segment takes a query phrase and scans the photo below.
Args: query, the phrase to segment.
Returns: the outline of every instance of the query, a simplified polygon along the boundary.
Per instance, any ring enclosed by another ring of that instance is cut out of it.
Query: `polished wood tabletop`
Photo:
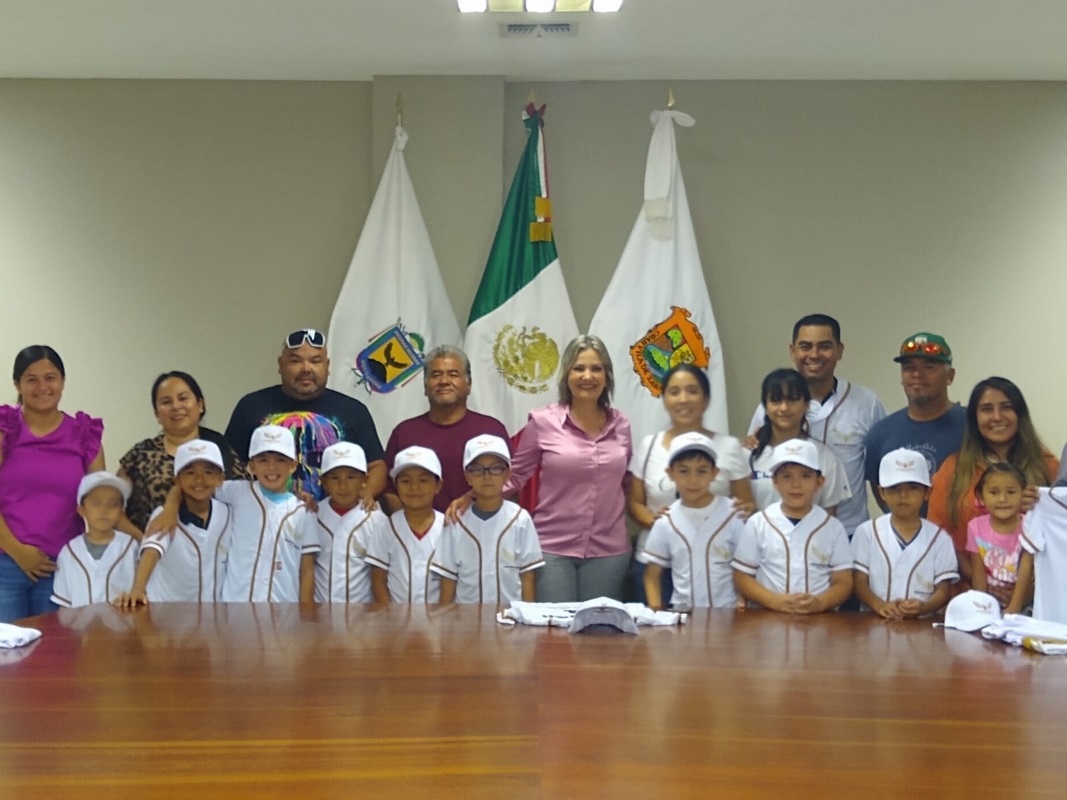
[[[887,623],[866,615],[843,613],[807,618],[760,612],[696,611],[684,626],[642,629],[639,635],[570,635],[566,630],[499,626],[492,608],[267,604],[160,604],[130,613],[99,605],[37,617],[25,622],[43,631],[43,639],[22,650],[0,650],[0,796],[13,798],[238,797],[350,797],[369,792],[380,798],[881,797],[1063,797],[1067,791],[1067,658],[1039,655],[920,621]]]

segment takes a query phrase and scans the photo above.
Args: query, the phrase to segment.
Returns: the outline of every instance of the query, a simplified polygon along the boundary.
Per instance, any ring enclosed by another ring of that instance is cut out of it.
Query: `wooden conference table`
[[[1067,791],[1067,658],[1033,654],[962,632],[933,629],[928,622],[888,623],[854,613],[798,619],[765,612],[695,612],[685,627],[643,629],[639,635],[570,635],[564,630],[499,626],[492,608],[161,604],[129,614],[98,606],[35,617],[27,623],[44,631],[43,639],[19,651],[0,651],[0,796],[13,798],[274,797],[650,798],[671,797],[1062,797]]]

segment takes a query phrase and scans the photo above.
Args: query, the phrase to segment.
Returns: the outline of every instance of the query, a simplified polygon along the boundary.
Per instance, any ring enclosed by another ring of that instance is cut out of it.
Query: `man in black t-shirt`
[[[375,497],[386,487],[384,452],[369,410],[360,401],[326,387],[329,370],[329,361],[324,334],[314,329],[300,329],[287,336],[277,363],[281,383],[246,395],[236,404],[225,433],[226,439],[238,454],[247,457],[252,431],[265,423],[289,428],[294,435],[298,464],[293,487],[321,499],[323,494],[319,486],[318,475],[323,449],[336,442],[346,441],[361,445],[369,466],[363,495],[367,499]]]

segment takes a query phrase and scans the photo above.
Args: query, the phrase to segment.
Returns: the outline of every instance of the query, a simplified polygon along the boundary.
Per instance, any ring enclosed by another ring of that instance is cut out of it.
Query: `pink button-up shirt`
[[[630,549],[624,518],[626,492],[630,479],[628,465],[632,455],[631,424],[621,412],[609,408],[607,423],[597,436],[591,438],[571,420],[568,407],[559,402],[531,412],[512,461],[512,475],[504,493],[521,488],[540,467],[538,499],[533,519],[543,551],[551,554],[581,558],[612,556],[628,553]]]

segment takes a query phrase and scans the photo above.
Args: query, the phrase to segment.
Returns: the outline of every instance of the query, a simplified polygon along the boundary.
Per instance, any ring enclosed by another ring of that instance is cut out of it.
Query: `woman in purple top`
[[[23,349],[15,358],[13,377],[18,396],[18,406],[0,406],[0,622],[8,622],[56,609],[51,599],[55,559],[64,545],[85,529],[76,509],[76,491],[84,474],[105,468],[102,444],[103,422],[79,411],[74,417],[59,410],[66,375],[61,357],[49,346],[36,345]]]
[[[583,335],[572,341],[564,351],[559,382],[560,401],[531,412],[513,458],[511,479],[504,492],[520,488],[540,469],[537,504],[533,517],[546,562],[537,574],[537,600],[541,602],[579,601],[604,596],[620,599],[631,550],[625,524],[625,500],[630,479],[628,468],[632,453],[631,427],[627,418],[609,404],[614,385],[612,362],[604,344],[598,337]]]

